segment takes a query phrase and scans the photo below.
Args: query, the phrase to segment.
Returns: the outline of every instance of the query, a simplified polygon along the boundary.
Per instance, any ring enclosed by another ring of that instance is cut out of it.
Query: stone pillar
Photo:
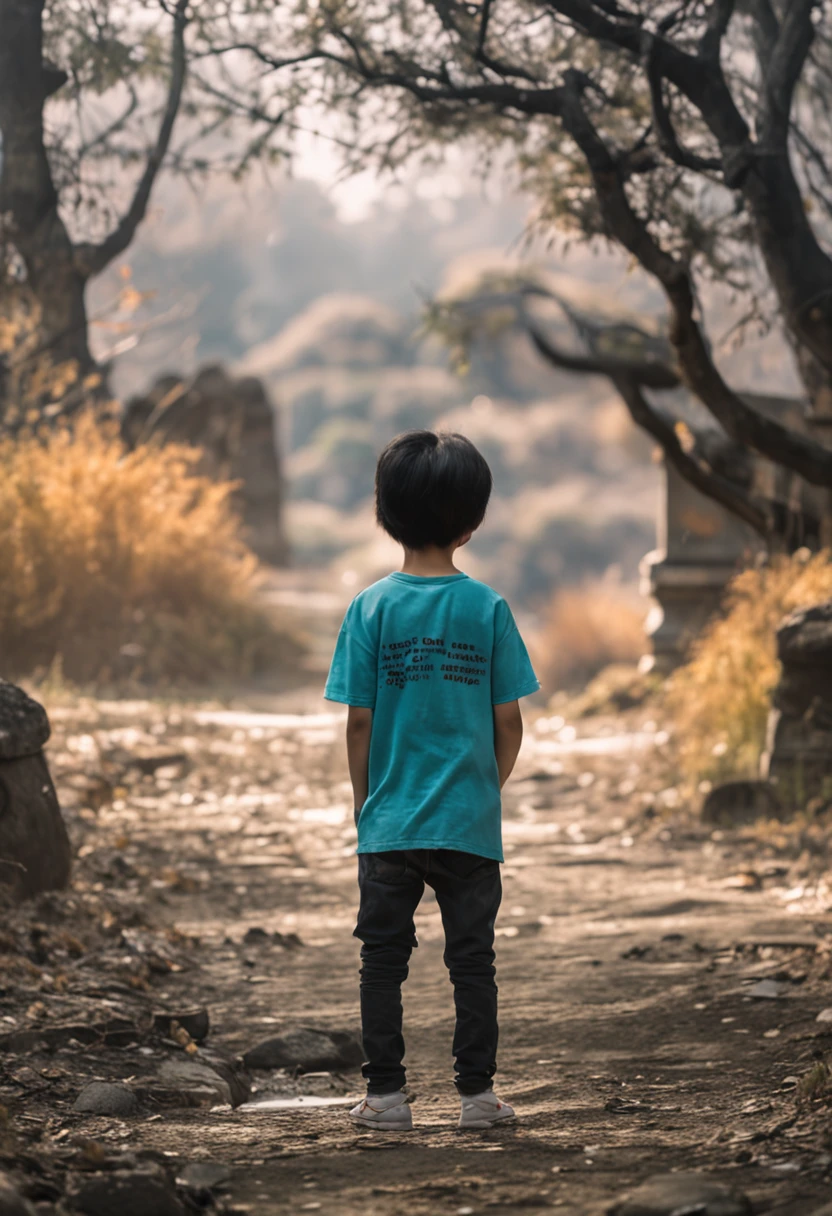
[[[760,536],[725,508],[696,491],[665,461],[663,490],[659,505],[656,548],[641,563],[642,592],[655,600],[645,625],[652,650],[647,660],[658,669],[667,672],[684,660],[688,648],[720,604],[725,587],[733,575],[765,548]],[[705,438],[709,458],[723,475],[732,475],[756,488],[761,494],[784,501],[795,501],[795,477],[727,441],[705,409],[686,393],[672,394],[673,411]],[[805,403],[795,399],[747,393],[742,398],[757,410],[798,430],[807,430]],[[812,501],[810,492],[801,490],[805,502]]]
[[[659,507],[657,527],[657,548],[646,556],[641,562],[642,592],[654,599],[646,625],[652,653],[653,666],[662,671],[670,670],[682,661],[691,642],[718,607],[727,582],[761,547],[760,540],[750,528],[714,501],[704,496],[683,479],[673,467],[665,464],[665,477]]]

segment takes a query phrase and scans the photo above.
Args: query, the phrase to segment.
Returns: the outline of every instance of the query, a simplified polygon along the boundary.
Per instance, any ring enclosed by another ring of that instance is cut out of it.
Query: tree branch
[[[613,383],[624,401],[635,423],[658,442],[666,458],[677,470],[684,479],[706,496],[718,502],[733,514],[742,519],[767,541],[772,538],[772,513],[766,500],[745,491],[737,484],[715,472],[696,452],[687,450],[674,423],[650,406],[638,382],[627,376],[613,376]]]
[[[169,147],[182,96],[186,72],[185,30],[188,23],[186,13],[188,0],[176,0],[175,8],[171,10],[173,25],[171,43],[171,74],[166,102],[154,147],[150,153],[130,205],[117,227],[98,245],[82,244],[76,248],[76,263],[80,272],[89,278],[99,273],[130,246],[139,225],[145,218],[151,193]]]
[[[752,33],[761,70],[764,75],[768,71],[768,67],[780,30],[780,23],[770,0],[746,0],[746,5],[748,12],[752,19]]]
[[[661,390],[669,390],[679,387],[681,383],[679,375],[671,368],[661,363],[647,360],[637,362],[619,357],[594,354],[582,355],[562,351],[531,322],[526,321],[526,329],[533,344],[540,354],[551,364],[564,370],[580,373],[599,374],[615,381],[619,378],[627,380],[640,387]]]
[[[790,0],[771,53],[764,79],[761,108],[758,124],[760,142],[785,147],[788,136],[791,108],[795,88],[814,39],[812,14],[818,0]]]
[[[78,148],[77,158],[80,161],[94,149],[104,144],[114,135],[123,129],[127,122],[138,109],[139,98],[136,90],[129,81],[126,85],[129,93],[129,100],[124,110],[97,134]]]
[[[735,11],[736,0],[715,0],[708,13],[706,30],[700,41],[700,55],[712,63],[719,64],[720,60],[722,42]]]
[[[672,310],[671,341],[677,352],[683,379],[732,438],[757,450],[764,456],[795,471],[811,483],[824,486],[832,485],[832,451],[752,409],[726,384],[712,360],[695,316],[695,300],[689,269],[659,247],[645,223],[632,209],[614,160],[583,107],[580,82],[567,74],[561,114],[565,127],[585,156],[608,234],[630,252],[662,285]]]
[[[656,42],[655,36],[648,33],[645,37],[647,44],[645,59],[645,67],[650,93],[654,127],[660,148],[670,160],[682,167],[698,172],[722,171],[723,165],[721,158],[701,157],[684,149],[679,142],[663,94],[663,78],[655,52]]]

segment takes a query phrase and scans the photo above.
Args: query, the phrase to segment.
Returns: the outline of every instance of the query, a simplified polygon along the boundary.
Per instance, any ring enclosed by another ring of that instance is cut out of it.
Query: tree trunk
[[[30,300],[29,333],[22,333],[19,346],[8,359],[6,396],[13,393],[16,399],[10,403],[17,411],[44,408],[85,377],[95,367],[88,345],[85,293],[86,277],[58,208],[58,198],[44,144],[43,107],[47,97],[64,83],[64,74],[42,64],[42,0],[0,0],[0,130],[4,146],[0,169],[0,213],[5,217],[2,238],[17,251],[25,269],[25,290]],[[4,295],[4,311],[11,305],[8,290]],[[6,413],[0,401],[0,420]],[[34,399],[26,399],[31,388]]]

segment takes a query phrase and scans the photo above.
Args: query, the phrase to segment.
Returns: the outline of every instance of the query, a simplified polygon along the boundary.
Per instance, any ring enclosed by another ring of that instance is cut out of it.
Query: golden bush
[[[668,704],[674,720],[681,766],[685,775],[694,780],[715,780],[756,775],[765,740],[766,723],[772,695],[779,673],[776,646],[776,628],[787,614],[832,596],[832,555],[826,551],[810,557],[804,550],[793,557],[779,557],[760,567],[743,571],[733,579],[727,591],[724,613],[714,619],[693,646],[689,662],[674,674],[668,686]]]
[[[635,662],[645,652],[644,612],[635,595],[606,582],[590,582],[580,586],[562,588],[555,593],[534,644],[536,666],[544,690],[552,692],[560,688],[574,688],[583,684],[609,664]]]
[[[69,427],[0,441],[0,670],[5,675],[29,674],[58,664],[66,678],[79,682],[135,677],[155,681],[204,681],[216,676],[243,675],[289,654],[291,646],[254,602],[258,564],[244,543],[230,500],[233,485],[216,483],[196,472],[199,453],[189,448],[148,446],[130,452],[116,436],[85,415]]]

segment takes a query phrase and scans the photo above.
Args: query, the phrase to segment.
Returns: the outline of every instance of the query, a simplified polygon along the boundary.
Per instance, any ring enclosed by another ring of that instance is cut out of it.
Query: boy
[[[367,1097],[350,1114],[357,1123],[385,1130],[411,1130],[412,1116],[404,1088],[401,988],[416,939],[413,917],[426,883],[435,890],[445,933],[445,960],[454,989],[456,1025],[453,1047],[461,1105],[460,1128],[486,1128],[515,1115],[492,1091],[498,1033],[493,941],[495,920],[501,897],[501,789],[514,767],[523,734],[518,699],[540,687],[508,606],[493,590],[456,569],[452,556],[483,522],[492,487],[490,468],[476,448],[461,435],[414,431],[397,436],[382,452],[376,471],[377,522],[404,548],[403,567],[360,593],[345,613],[324,696],[349,706],[346,739],[358,831],[360,907],[355,935],[362,941],[360,994]]]

